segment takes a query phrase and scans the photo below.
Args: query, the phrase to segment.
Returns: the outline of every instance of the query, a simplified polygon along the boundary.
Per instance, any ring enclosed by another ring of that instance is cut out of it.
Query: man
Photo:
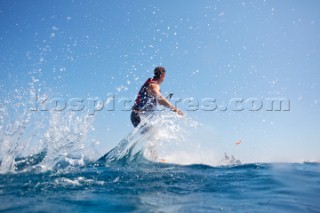
[[[173,105],[164,97],[162,95],[160,91],[160,86],[159,86],[164,80],[166,74],[166,70],[162,67],[160,66],[155,68],[153,78],[149,78],[143,85],[140,90],[133,106],[131,114],[131,121],[134,127],[138,126],[138,125],[141,121],[140,115],[143,114],[154,111],[156,108],[157,104],[159,104],[166,107],[179,114],[179,115],[183,115],[183,112],[178,109]]]

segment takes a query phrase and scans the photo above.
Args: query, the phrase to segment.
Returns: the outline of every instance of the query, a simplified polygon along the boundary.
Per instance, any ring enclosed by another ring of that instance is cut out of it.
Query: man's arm
[[[152,96],[156,98],[158,103],[161,105],[166,107],[173,111],[178,113],[179,115],[183,115],[183,112],[170,103],[165,97],[161,94],[159,85],[155,84],[150,84],[147,89],[147,92]]]

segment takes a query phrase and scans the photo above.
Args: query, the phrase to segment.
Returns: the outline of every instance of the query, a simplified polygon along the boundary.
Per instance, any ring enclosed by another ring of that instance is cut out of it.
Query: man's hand
[[[174,110],[172,110],[178,114],[178,115],[183,116],[184,116],[184,113],[180,110],[176,108]]]

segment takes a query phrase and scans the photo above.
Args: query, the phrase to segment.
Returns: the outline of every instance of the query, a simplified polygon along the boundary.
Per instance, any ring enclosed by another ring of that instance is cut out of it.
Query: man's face
[[[164,81],[166,74],[167,73],[163,73],[160,79],[160,84]]]

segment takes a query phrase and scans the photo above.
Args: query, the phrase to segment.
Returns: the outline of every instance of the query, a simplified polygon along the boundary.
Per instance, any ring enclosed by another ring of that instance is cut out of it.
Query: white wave
[[[209,149],[205,150],[200,148],[201,141],[195,139],[194,135],[196,135],[200,124],[187,116],[180,116],[175,113],[168,111],[157,111],[149,115],[143,117],[140,125],[136,128],[115,147],[111,151],[97,161],[115,162],[125,160],[126,163],[136,160],[140,156],[149,161],[155,162],[185,165],[196,164],[204,164],[213,166],[230,165],[242,163],[239,160],[232,156],[229,157],[226,153],[224,157],[215,153],[215,151]]]
[[[29,88],[21,88],[17,89],[12,92],[0,102],[0,173],[14,172],[36,164],[41,171],[54,169],[60,166],[61,162],[66,166],[81,166],[85,164],[84,160],[92,150],[90,150],[90,146],[86,146],[87,135],[92,128],[92,124],[95,118],[93,115],[87,115],[87,113],[67,111],[48,111],[34,110],[34,98],[36,94],[36,85],[40,81],[35,81],[33,76]],[[50,92],[47,94],[42,95],[50,98]],[[39,152],[42,155],[39,157]]]

